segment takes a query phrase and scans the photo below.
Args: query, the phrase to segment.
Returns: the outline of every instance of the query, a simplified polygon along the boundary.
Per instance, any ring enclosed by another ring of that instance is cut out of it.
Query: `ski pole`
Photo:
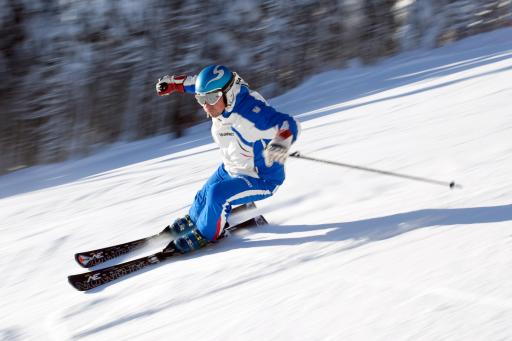
[[[311,157],[303,155],[298,151],[296,151],[288,155],[291,157],[313,161],[334,165],[349,168],[361,170],[375,173],[393,176],[418,181],[444,186],[449,186],[450,189],[457,188],[462,188],[462,185],[457,184],[453,181],[449,182],[436,180],[427,178],[387,171],[366,167],[348,164],[344,163],[321,159]]]

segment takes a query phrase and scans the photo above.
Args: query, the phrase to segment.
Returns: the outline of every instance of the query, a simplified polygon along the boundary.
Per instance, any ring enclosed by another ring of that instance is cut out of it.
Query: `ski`
[[[109,267],[85,273],[68,276],[68,282],[76,289],[80,291],[87,291],[110,282],[134,272],[142,269],[150,265],[158,263],[176,254],[176,252],[165,252],[161,251],[150,255]]]
[[[163,236],[172,237],[170,226],[167,226],[160,232],[154,235],[136,240],[112,246],[101,248],[94,250],[76,253],[74,257],[76,261],[81,267],[90,268],[108,261],[141,248],[148,244],[150,242],[158,239]],[[255,209],[256,205],[253,202],[236,207],[232,211],[232,215],[244,210]]]
[[[84,268],[89,268],[105,262],[141,248],[151,241],[165,235],[171,236],[170,226],[166,226],[160,233],[151,236],[128,242],[116,245],[85,252],[76,253],[74,256],[77,263]]]
[[[101,269],[79,274],[68,276],[68,282],[76,289],[80,291],[87,291],[96,288],[132,273],[138,271],[151,265],[159,263],[174,256],[181,255],[180,253],[174,250],[156,252],[150,255]],[[240,224],[225,228],[226,230],[231,231],[241,228],[252,226],[265,225],[267,222],[263,216],[258,216]]]

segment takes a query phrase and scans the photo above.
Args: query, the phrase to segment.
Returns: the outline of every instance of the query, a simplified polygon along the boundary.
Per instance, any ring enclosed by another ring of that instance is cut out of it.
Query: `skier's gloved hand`
[[[265,163],[268,168],[275,162],[282,164],[287,160],[288,154],[290,148],[292,144],[293,135],[289,128],[288,124],[285,122],[282,127],[277,134],[271,141],[267,146],[264,152]]]
[[[178,92],[182,93],[185,91],[184,87],[184,83],[187,78],[187,75],[171,76],[167,75],[159,79],[156,85],[156,90],[158,95],[161,96],[167,95],[174,92]]]

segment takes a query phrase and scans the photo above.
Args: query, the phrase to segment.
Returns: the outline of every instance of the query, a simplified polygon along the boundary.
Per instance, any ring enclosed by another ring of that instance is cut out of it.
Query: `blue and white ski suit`
[[[245,82],[235,74],[237,80],[226,96],[232,96],[228,101],[228,105],[222,115],[212,119],[211,133],[220,150],[223,162],[197,193],[189,212],[190,216],[203,236],[210,240],[216,240],[222,233],[231,210],[231,205],[237,205],[267,198],[271,196],[283,182],[285,178],[284,166],[276,162],[269,167],[266,166],[263,154],[266,145],[274,138],[281,127],[286,121],[293,136],[293,142],[297,139],[300,128],[299,124],[293,117],[277,111],[268,104],[259,93],[250,90]],[[185,85],[185,92],[194,93],[195,89],[193,81],[187,81]]]

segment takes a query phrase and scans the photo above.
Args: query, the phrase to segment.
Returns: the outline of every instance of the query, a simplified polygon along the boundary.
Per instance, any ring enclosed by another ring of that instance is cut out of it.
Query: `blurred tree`
[[[404,24],[402,38],[402,48],[409,49],[420,46],[425,47],[437,47],[469,36],[509,25],[511,21],[511,0],[416,0],[406,7],[406,19]]]
[[[2,156],[0,159],[0,174],[8,169],[24,164],[23,160],[20,159],[21,147],[14,142],[22,139],[17,129],[17,113],[15,104],[18,96],[16,86],[26,72],[25,67],[21,61],[25,58],[23,57],[22,44],[26,37],[24,11],[23,2],[15,0],[2,0],[0,4],[2,11],[0,11],[0,77],[0,119],[0,153]]]
[[[396,0],[364,0],[363,4],[364,20],[362,27],[362,31],[360,35],[360,43],[361,49],[360,56],[364,62],[371,62],[379,58],[393,54],[397,51],[397,45],[395,39],[395,33],[398,27],[395,21],[396,16],[394,9]]]

